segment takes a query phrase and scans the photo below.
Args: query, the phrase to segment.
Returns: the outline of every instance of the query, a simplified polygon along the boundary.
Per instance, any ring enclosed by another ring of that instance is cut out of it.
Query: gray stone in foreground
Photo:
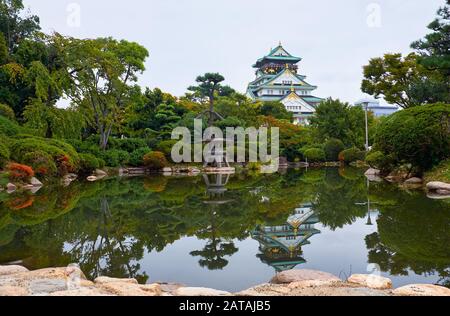
[[[3,276],[16,274],[20,273],[29,272],[29,270],[22,266],[15,265],[12,265],[8,266],[0,266],[0,276]]]
[[[440,286],[433,285],[427,284],[411,284],[413,285],[408,285],[397,289],[393,291],[393,294],[399,296],[450,296],[450,289]]]
[[[290,283],[302,281],[312,280],[327,281],[341,281],[339,278],[329,273],[324,272],[320,271],[310,270],[302,269],[304,270],[294,270],[284,271],[277,274],[271,281],[271,283],[277,284]]]
[[[177,296],[188,296],[207,297],[226,296],[231,295],[229,292],[216,290],[215,289],[190,287],[182,287],[175,290],[174,294]]]
[[[99,277],[94,280],[94,283],[98,284],[115,283],[125,283],[134,284],[138,284],[138,282],[137,280],[133,278],[127,279],[122,279],[106,277]]]

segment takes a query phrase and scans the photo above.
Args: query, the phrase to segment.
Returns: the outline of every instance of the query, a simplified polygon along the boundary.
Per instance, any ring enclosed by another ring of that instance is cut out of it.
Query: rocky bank
[[[135,279],[118,279],[106,277],[99,277],[93,281],[89,281],[78,267],[72,266],[61,268],[53,268],[30,271],[20,266],[0,266],[0,296],[245,296],[249,297],[256,296],[450,296],[450,289],[438,286],[426,284],[417,284],[393,289],[391,280],[383,277],[372,275],[352,275],[348,280],[343,281],[333,275],[324,272],[308,270],[296,270],[286,271],[278,274],[268,283],[257,286],[238,293],[232,293],[213,289],[189,287],[177,284],[156,283],[144,285],[140,285]]]

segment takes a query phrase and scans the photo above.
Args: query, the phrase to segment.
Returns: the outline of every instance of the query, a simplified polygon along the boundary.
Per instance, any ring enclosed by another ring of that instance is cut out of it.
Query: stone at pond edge
[[[104,171],[99,169],[98,169],[96,169],[94,173],[94,175],[100,177],[105,177],[109,175]]]
[[[113,283],[125,283],[134,284],[138,284],[138,282],[137,280],[132,278],[128,279],[122,279],[106,277],[99,277],[94,280],[95,285],[96,284],[100,284]]]
[[[365,172],[365,176],[379,176],[381,173],[381,171],[377,169],[371,168],[369,169]]]
[[[17,186],[11,183],[8,183],[6,187],[8,192],[12,192],[16,190],[17,190]]]
[[[35,177],[32,177],[30,181],[30,184],[34,187],[42,187],[43,185],[44,184]]]
[[[355,284],[362,285],[362,286],[374,289],[392,289],[392,281],[388,278],[383,277],[375,275],[353,274],[348,280],[349,283],[353,283]]]
[[[29,293],[26,288],[18,286],[0,286],[0,297],[10,297],[27,296],[30,294]]]
[[[321,271],[309,270],[303,269],[305,270],[294,270],[284,271],[277,274],[270,282],[276,284],[289,283],[311,280],[330,281],[341,281],[339,278],[329,273],[323,272]]]
[[[97,284],[96,288],[103,290],[114,295],[123,296],[160,296],[162,292],[160,287],[158,284],[148,285],[140,285],[131,283],[121,282],[114,282],[110,283]]]
[[[414,178],[411,178],[405,181],[404,184],[410,185],[411,184],[413,185],[418,184],[422,184],[423,182],[423,180],[422,179],[417,177],[412,177]]]
[[[92,182],[94,182],[98,180],[99,179],[95,176],[89,176],[88,178],[87,176],[87,181]]]
[[[184,287],[182,287],[177,289],[174,293],[177,296],[190,296],[205,297],[226,296],[231,295],[229,292],[206,288]]]
[[[427,189],[431,191],[443,190],[450,191],[450,184],[449,184],[442,182],[438,182],[434,181],[436,182],[429,182],[427,185]]]
[[[414,284],[408,285],[394,290],[392,294],[399,296],[450,296],[450,289],[440,286],[433,285],[427,284]]]

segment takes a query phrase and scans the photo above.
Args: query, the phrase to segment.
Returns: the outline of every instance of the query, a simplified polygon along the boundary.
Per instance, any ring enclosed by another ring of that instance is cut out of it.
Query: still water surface
[[[392,278],[396,287],[412,283],[430,283],[450,286],[450,202],[430,200],[421,192],[406,191],[385,183],[368,183],[361,171],[348,168],[301,171],[290,170],[283,174],[264,175],[252,174],[239,174],[228,176],[167,177],[159,176],[129,179],[116,179],[93,183],[74,183],[68,187],[47,187],[34,194],[9,195],[0,192],[0,264],[17,262],[31,269],[63,266],[77,262],[90,280],[100,275],[125,278],[134,277],[142,283],[160,281],[181,283],[191,286],[202,286],[231,291],[238,291],[269,281],[277,271],[293,269],[315,269],[329,272],[344,278],[353,273],[366,273],[378,270],[381,275]]]

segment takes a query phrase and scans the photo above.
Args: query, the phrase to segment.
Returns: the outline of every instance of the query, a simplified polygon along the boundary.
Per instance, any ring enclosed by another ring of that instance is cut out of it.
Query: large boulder
[[[0,266],[0,276],[3,276],[16,274],[21,273],[28,272],[29,270],[24,267],[15,265],[10,265],[12,266]]]
[[[101,178],[104,177],[108,176],[107,172],[104,171],[100,169],[96,169],[94,173],[94,175]]]
[[[290,283],[304,281],[312,280],[329,281],[334,281],[338,282],[341,281],[339,278],[329,273],[324,272],[320,271],[310,270],[303,269],[305,270],[294,270],[284,271],[277,274],[271,281],[271,283],[277,284]]]
[[[450,289],[440,286],[433,285],[427,284],[411,284],[413,285],[408,285],[397,289],[393,291],[393,294],[399,296],[450,296]]]
[[[95,287],[113,295],[122,296],[160,296],[162,292],[159,284],[145,285],[140,285],[132,283],[122,282],[112,282],[108,283],[99,284]]]
[[[434,182],[429,182],[427,185],[427,189],[431,191],[436,191],[441,190],[450,191],[450,184],[442,182],[438,182],[436,181]]]
[[[347,280],[350,284],[351,283],[374,289],[392,289],[392,281],[388,278],[383,277],[375,275],[358,274],[354,274]]]

